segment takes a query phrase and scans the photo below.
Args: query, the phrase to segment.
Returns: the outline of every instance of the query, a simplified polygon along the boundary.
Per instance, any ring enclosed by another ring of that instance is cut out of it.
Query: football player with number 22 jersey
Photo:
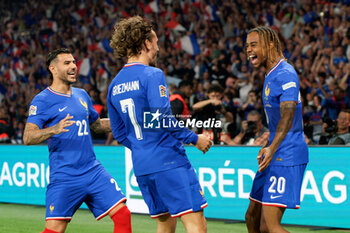
[[[50,52],[47,57],[47,66],[52,79],[52,84],[32,99],[29,111],[29,116],[25,127],[24,140],[25,145],[39,144],[47,139],[49,151],[50,179],[46,194],[46,227],[43,233],[64,232],[75,211],[85,202],[97,220],[109,214],[114,223],[114,233],[131,233],[131,218],[130,211],[124,203],[126,199],[114,178],[107,172],[96,158],[91,138],[90,127],[97,132],[107,132],[111,131],[109,119],[100,119],[98,114],[93,107],[91,100],[85,90],[71,87],[76,80],[77,69],[74,58],[68,49],[62,48]]]

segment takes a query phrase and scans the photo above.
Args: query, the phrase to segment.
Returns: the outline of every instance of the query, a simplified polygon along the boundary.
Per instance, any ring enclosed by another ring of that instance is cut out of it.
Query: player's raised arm
[[[106,133],[111,132],[111,128],[110,119],[108,118],[98,118],[96,121],[90,124],[90,129],[91,129],[96,133]]]
[[[68,115],[57,124],[48,128],[42,129],[38,128],[40,127],[35,124],[27,122],[24,130],[23,141],[25,145],[31,145],[38,144],[46,140],[52,136],[63,132],[67,132],[70,130],[66,127],[68,127],[75,123],[75,121],[70,120],[74,117],[67,114]]]

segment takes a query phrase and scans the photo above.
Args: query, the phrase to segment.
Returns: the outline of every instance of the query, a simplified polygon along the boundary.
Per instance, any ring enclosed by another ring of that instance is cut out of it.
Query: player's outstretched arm
[[[259,167],[259,172],[265,170],[272,160],[275,153],[277,149],[284,139],[290,129],[291,129],[295,111],[297,103],[294,101],[285,101],[280,104],[280,110],[281,118],[277,126],[277,128],[275,136],[270,146],[269,147],[265,147],[260,150],[258,156],[257,156]]]
[[[90,128],[96,133],[107,133],[112,131],[111,128],[110,119],[108,118],[101,118],[103,119],[98,118],[96,121],[91,124],[90,123]]]
[[[204,155],[208,150],[209,150],[212,145],[212,141],[206,136],[202,134],[198,135],[198,137],[197,144],[195,145],[197,149],[198,149],[203,152]]]
[[[48,128],[42,129],[41,129],[35,124],[27,122],[26,124],[23,137],[23,141],[25,145],[31,145],[38,144],[46,140],[52,136],[63,132],[67,132],[70,130],[66,128],[68,127],[75,123],[75,121],[70,120],[74,117],[67,114],[68,115],[57,124]]]

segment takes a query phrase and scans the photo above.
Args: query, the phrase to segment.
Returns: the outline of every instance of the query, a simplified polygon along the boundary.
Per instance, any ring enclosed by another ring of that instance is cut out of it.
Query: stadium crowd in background
[[[208,99],[207,92],[211,85],[218,84],[223,88],[221,106],[226,110],[214,116],[223,122],[222,134],[232,139],[240,133],[242,123],[250,111],[255,110],[264,116],[261,103],[261,93],[265,76],[265,69],[253,69],[249,63],[245,51],[246,32],[257,25],[269,26],[276,31],[281,39],[285,58],[295,67],[299,76],[305,128],[305,133],[310,144],[318,144],[325,128],[324,123],[335,123],[341,110],[350,109],[350,0],[331,1],[319,0],[291,0],[285,1],[233,0],[221,1],[203,0],[115,1],[111,0],[51,1],[0,1],[0,142],[22,143],[22,135],[29,104],[34,96],[49,85],[49,76],[45,66],[45,53],[59,47],[69,47],[74,53],[79,71],[79,81],[76,87],[82,87],[88,92],[101,118],[108,116],[106,104],[107,86],[126,61],[116,60],[109,45],[109,37],[115,23],[120,18],[140,15],[155,23],[159,40],[160,58],[157,66],[163,70],[167,78],[169,92],[178,93],[177,86],[182,81],[191,82],[193,91],[186,100],[192,117],[197,117],[192,108],[195,103]],[[105,143],[107,135],[94,135],[95,139]],[[255,93],[257,98],[249,97],[251,93]],[[112,141],[109,136],[108,144]],[[335,129],[331,133],[338,133]]]

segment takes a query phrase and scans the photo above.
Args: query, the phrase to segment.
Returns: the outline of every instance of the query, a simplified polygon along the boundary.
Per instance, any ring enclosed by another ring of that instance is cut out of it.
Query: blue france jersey
[[[269,143],[271,144],[275,136],[278,124],[281,118],[280,111],[280,106],[281,102],[290,101],[295,101],[297,104],[291,129],[289,131],[277,150],[271,163],[271,165],[278,165],[289,166],[303,164],[308,162],[308,150],[303,131],[302,107],[299,90],[299,79],[296,72],[292,66],[282,59],[271,69],[271,71],[266,75],[263,90],[263,101],[269,129],[270,133]]]
[[[96,159],[93,148],[89,125],[98,119],[99,115],[94,109],[90,98],[84,89],[72,88],[72,94],[68,95],[56,92],[49,87],[40,93],[32,100],[29,111],[29,116],[27,122],[36,124],[41,129],[53,126],[57,124],[69,114],[71,115],[76,123],[67,128],[70,132],[63,132],[48,139],[50,166],[50,182],[55,180],[66,179],[81,175],[93,167],[100,164]]]
[[[176,126],[172,127],[150,129],[144,126],[146,117],[151,116],[151,122],[160,122],[167,117],[172,115],[171,110],[168,91],[166,86],[164,74],[160,69],[138,63],[130,63],[125,65],[111,83],[108,90],[107,100],[109,116],[111,121],[112,131],[115,139],[127,147],[131,149],[135,175],[139,176],[173,168],[189,163],[182,142],[188,144],[192,143],[196,145],[198,137],[195,133],[185,128]],[[168,119],[176,123],[173,116]]]

